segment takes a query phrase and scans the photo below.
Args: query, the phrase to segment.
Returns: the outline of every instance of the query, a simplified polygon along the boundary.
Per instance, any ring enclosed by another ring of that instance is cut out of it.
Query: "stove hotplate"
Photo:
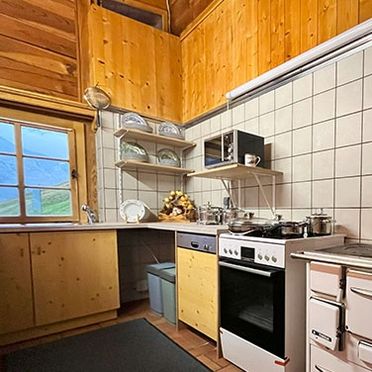
[[[350,244],[343,246],[339,246],[322,249],[316,252],[318,253],[322,253],[340,255],[351,256],[355,257],[372,258],[372,245],[355,243],[357,244]]]

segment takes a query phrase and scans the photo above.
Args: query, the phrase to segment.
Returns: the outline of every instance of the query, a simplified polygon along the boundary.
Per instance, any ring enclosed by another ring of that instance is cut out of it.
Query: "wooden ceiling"
[[[170,8],[171,16],[171,32],[176,35],[180,35],[180,34],[203,10],[214,0],[168,0]],[[150,5],[156,7],[166,10],[167,9],[166,0],[137,0],[137,1],[146,5]]]
[[[169,0],[170,4],[171,12],[171,33],[178,35],[202,12],[213,0]]]

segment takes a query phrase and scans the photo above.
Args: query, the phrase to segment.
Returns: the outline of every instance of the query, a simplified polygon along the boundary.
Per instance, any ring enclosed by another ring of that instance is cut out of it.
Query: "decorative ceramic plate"
[[[120,154],[121,160],[133,160],[143,162],[147,162],[149,161],[149,157],[146,150],[140,145],[136,143],[132,142],[121,141],[120,146]]]
[[[146,213],[146,208],[145,204],[141,201],[139,200],[135,200],[129,199],[124,201],[124,202],[120,204],[120,210],[119,210],[121,218],[127,222],[137,222],[141,221],[144,217]]]
[[[158,162],[159,164],[169,166],[176,167],[180,167],[181,165],[180,159],[176,153],[173,150],[165,148],[160,150],[159,150],[157,154]]]
[[[121,114],[120,117],[120,127],[122,128],[135,129],[151,133],[153,132],[153,130],[145,120],[144,118],[143,118],[139,115],[135,113],[129,113]]]
[[[184,139],[184,132],[182,128],[172,123],[168,122],[162,122],[159,126],[159,135],[176,138],[180,139]]]

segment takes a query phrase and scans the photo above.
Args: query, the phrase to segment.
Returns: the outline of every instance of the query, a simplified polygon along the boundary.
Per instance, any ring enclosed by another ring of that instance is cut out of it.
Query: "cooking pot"
[[[308,222],[309,226],[309,233],[312,235],[317,236],[328,235],[332,234],[332,228],[335,221],[329,216],[325,213],[323,212],[323,208],[321,208],[319,212],[314,213],[310,216],[306,217],[306,221]]]
[[[230,232],[247,235],[252,234],[258,234],[262,233],[266,229],[273,227],[269,220],[258,218],[253,217],[253,213],[249,213],[251,214],[245,216],[233,219],[228,222],[228,228]]]
[[[308,222],[304,221],[299,222],[291,221],[282,221],[284,222],[279,222],[279,223],[276,227],[279,231],[281,236],[285,238],[288,237],[303,237],[306,230],[307,225],[308,227]]]
[[[209,225],[217,225],[222,223],[222,208],[218,207],[213,207],[209,202],[205,205],[199,206],[197,209],[198,214],[197,221],[198,224]]]

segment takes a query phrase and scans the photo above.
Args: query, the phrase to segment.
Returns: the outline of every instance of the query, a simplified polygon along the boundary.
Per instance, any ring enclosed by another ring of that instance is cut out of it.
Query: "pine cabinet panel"
[[[94,5],[89,9],[88,20],[90,56],[90,85],[99,84],[110,93],[113,106],[137,112],[146,116],[158,119],[164,119],[181,123],[182,107],[181,52],[180,41],[177,37],[126,17]]]
[[[212,254],[181,248],[177,247],[177,278],[178,300],[178,318],[185,323],[200,331],[214,340],[218,339],[217,286],[217,256]]]
[[[116,231],[75,231],[73,232],[36,233],[30,234],[32,268],[34,289],[35,315],[36,326],[44,325],[119,308],[118,269],[117,254]]]
[[[0,234],[0,291],[1,295],[0,306],[0,334],[7,333],[29,328],[33,326],[33,309],[29,246],[28,239],[28,234],[22,234],[11,233],[7,234]]]

